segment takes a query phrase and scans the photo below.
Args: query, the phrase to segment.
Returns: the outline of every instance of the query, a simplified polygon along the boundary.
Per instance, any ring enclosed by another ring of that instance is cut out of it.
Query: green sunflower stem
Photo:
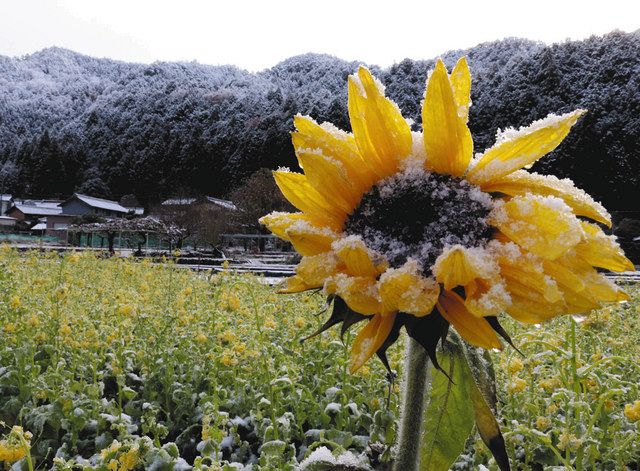
[[[419,469],[421,438],[423,426],[423,413],[431,377],[429,364],[430,362],[425,349],[417,342],[409,337],[406,348],[403,387],[402,408],[396,457],[393,471],[413,471]]]

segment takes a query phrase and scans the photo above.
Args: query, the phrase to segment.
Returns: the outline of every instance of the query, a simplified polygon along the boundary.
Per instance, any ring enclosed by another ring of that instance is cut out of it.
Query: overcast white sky
[[[223,2],[211,0],[108,0],[0,0],[0,55],[21,56],[53,45],[68,48],[88,55],[139,62],[196,60],[206,64],[233,64],[254,71],[269,67],[290,56],[307,52],[329,53],[342,58],[387,66],[404,58],[421,59],[432,58],[450,49],[467,48],[482,42],[513,36],[535,39],[549,43],[601,34],[617,29],[629,32],[640,28],[640,0],[529,0],[522,2],[515,0],[431,0],[413,1],[391,0],[230,0]]]

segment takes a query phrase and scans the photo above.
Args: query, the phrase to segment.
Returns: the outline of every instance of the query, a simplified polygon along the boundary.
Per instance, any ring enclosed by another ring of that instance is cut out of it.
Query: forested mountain
[[[268,70],[253,74],[232,66],[208,66],[195,63],[171,63],[137,64],[87,57],[65,49],[51,48],[20,58],[0,57],[0,191],[33,196],[65,195],[75,190],[114,198],[132,192],[145,204],[180,191],[224,196],[243,178],[262,167],[296,166],[289,135],[293,116],[299,112],[348,129],[346,79],[359,65],[326,55],[310,54],[290,58]],[[450,51],[442,56],[450,68],[461,54],[467,55],[474,78],[470,123],[477,153],[491,145],[498,128],[525,125],[552,112],[561,113],[581,107],[589,110],[560,148],[534,166],[536,171],[570,177],[614,210],[638,209],[640,196],[640,33],[617,33],[549,46],[525,40],[509,39],[480,45],[465,51]],[[426,77],[435,62],[406,59],[387,69],[370,66],[408,118],[420,124],[420,105]]]

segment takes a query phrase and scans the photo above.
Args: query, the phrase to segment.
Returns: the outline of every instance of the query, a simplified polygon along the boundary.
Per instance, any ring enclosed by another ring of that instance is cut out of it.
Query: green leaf
[[[465,444],[474,426],[474,412],[469,396],[470,387],[474,383],[460,341],[447,341],[438,358],[441,368],[448,374],[452,382],[443,374],[434,369],[432,373],[432,382],[429,394],[429,403],[424,413],[424,431],[421,439],[420,458],[420,469],[431,471],[447,471],[464,449]]]
[[[286,448],[286,443],[280,440],[273,440],[263,443],[263,444],[260,450],[261,455],[272,457],[273,456],[278,457],[283,455]]]
[[[432,471],[448,470],[462,452],[475,423],[482,439],[491,452],[501,471],[511,471],[504,440],[495,417],[496,405],[495,375],[489,353],[485,350],[469,346],[457,334],[452,333],[439,354],[440,365],[453,381],[434,369],[432,373],[432,384],[429,396],[429,404],[424,414],[424,431],[422,435],[420,469]]]
[[[480,436],[491,452],[501,471],[510,471],[510,466],[504,439],[500,431],[498,422],[495,417],[496,405],[495,376],[490,356],[487,351],[463,345],[465,357],[467,358],[472,380],[469,384],[469,394],[474,412],[475,420]]]

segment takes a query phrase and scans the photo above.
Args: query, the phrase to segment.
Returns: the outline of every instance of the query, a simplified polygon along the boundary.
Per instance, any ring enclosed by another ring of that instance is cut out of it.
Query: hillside
[[[76,190],[114,197],[134,192],[142,202],[149,203],[176,192],[199,192],[222,196],[245,177],[260,167],[296,166],[289,136],[293,115],[298,112],[349,129],[346,105],[346,78],[359,64],[324,55],[310,54],[293,57],[257,74],[229,66],[209,66],[196,63],[172,63],[136,64],[89,57],[54,47],[19,58],[0,57],[0,191],[33,196],[64,195]],[[482,44],[465,51],[451,51],[442,55],[449,68],[461,54],[467,55],[474,78],[470,124],[477,152],[491,145],[498,128],[524,125],[551,112],[561,113],[580,107],[590,110],[562,146],[534,167],[538,171],[572,178],[613,210],[637,210],[640,192],[640,33],[617,33],[549,46],[525,40],[512,39]],[[425,78],[434,61],[405,60],[385,70],[370,65],[407,117],[420,124],[420,106]]]

